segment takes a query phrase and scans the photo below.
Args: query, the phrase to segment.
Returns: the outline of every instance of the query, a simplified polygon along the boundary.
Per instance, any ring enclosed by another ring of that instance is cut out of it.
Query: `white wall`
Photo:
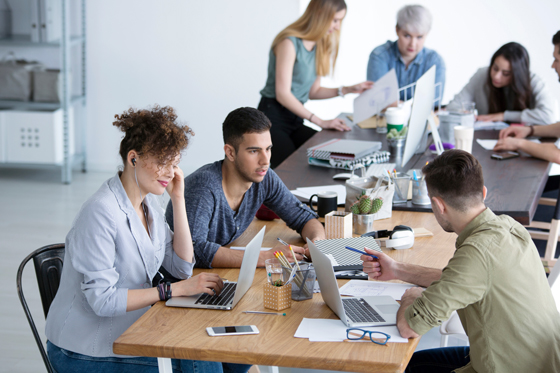
[[[201,1],[169,0],[163,2],[148,0],[96,0],[87,2],[88,62],[88,161],[91,170],[115,170],[120,161],[118,157],[118,146],[122,135],[111,125],[114,116],[131,106],[142,108],[155,103],[173,106],[181,119],[190,125],[196,133],[181,164],[186,175],[201,166],[224,157],[221,125],[229,111],[242,106],[257,106],[266,77],[269,47],[276,33],[298,16],[299,0],[264,1],[260,0],[229,1],[225,0]]]
[[[479,67],[487,66],[493,53],[502,45],[511,41],[519,42],[526,47],[530,55],[532,71],[543,79],[551,92],[560,102],[560,85],[557,74],[551,69],[553,47],[551,41],[552,37],[560,28],[560,1],[554,0],[471,0],[467,1],[447,0],[416,0],[412,1],[398,0],[387,1],[355,0],[347,0],[348,12],[342,27],[341,44],[334,78],[324,78],[322,85],[335,87],[357,83],[366,79],[366,71],[369,55],[373,48],[389,40],[396,40],[395,28],[397,11],[403,6],[409,4],[420,4],[429,8],[433,16],[433,26],[424,46],[438,51],[444,59],[447,67],[444,103],[448,102],[467,82],[472,75]],[[348,95],[345,99],[337,98],[330,100],[309,102],[306,107],[326,119],[336,116],[342,111],[351,112],[354,95]],[[301,0],[300,14],[305,8],[309,0]]]
[[[175,107],[181,119],[191,125],[196,133],[181,165],[187,175],[204,164],[220,159],[223,155],[221,125],[227,113],[240,106],[257,106],[266,77],[269,46],[275,35],[303,12],[309,0],[247,0],[239,1],[217,0],[210,1],[172,0],[156,2],[149,0],[87,0],[88,141],[88,163],[91,170],[115,171],[120,162],[118,151],[121,134],[112,126],[113,116],[131,106],[142,108],[156,103]],[[560,101],[560,82],[551,68],[552,50],[551,37],[559,28],[560,0],[472,0],[468,1],[418,0],[432,11],[435,20],[425,46],[436,50],[444,57],[447,67],[447,79],[444,102],[450,100],[462,87],[478,67],[487,65],[493,52],[505,42],[518,41],[529,49],[533,71],[543,79],[556,97]],[[335,76],[322,81],[327,86],[349,85],[365,80],[368,57],[374,47],[396,37],[394,29],[397,10],[409,2],[402,0],[386,2],[367,0],[347,0],[348,14],[343,24],[341,46]],[[307,106],[325,120],[343,111],[352,111],[353,94],[343,98],[309,102]],[[56,67],[58,60],[57,50],[33,48],[18,48],[18,56],[43,60],[49,67]],[[0,54],[4,55],[8,49],[0,47]],[[73,18],[79,13],[72,7]]]

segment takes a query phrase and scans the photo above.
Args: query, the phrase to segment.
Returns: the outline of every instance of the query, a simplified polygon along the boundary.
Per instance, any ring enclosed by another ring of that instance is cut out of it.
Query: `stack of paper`
[[[311,342],[343,342],[347,337],[346,329],[349,329],[342,321],[330,319],[319,319],[303,318],[294,336],[297,338],[307,338]],[[403,343],[407,343],[408,339],[401,337],[396,326],[378,326],[376,327],[364,327],[360,329],[382,332],[391,335],[389,342]],[[362,342],[373,343],[368,339],[366,340],[360,340],[355,342]]]
[[[499,130],[510,127],[507,123],[503,122],[484,122],[478,121],[474,123],[474,130]]]

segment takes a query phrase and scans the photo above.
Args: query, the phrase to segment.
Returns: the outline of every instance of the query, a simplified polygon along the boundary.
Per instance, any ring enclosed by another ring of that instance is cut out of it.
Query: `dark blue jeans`
[[[51,364],[57,373],[74,372],[103,373],[158,373],[158,367],[157,358],[147,357],[120,358],[118,357],[93,357],[75,353],[58,347],[47,340],[47,350]],[[172,359],[172,366],[174,373],[246,373],[252,365],[237,364],[189,360],[184,360]]]
[[[469,351],[470,353],[470,347],[448,347],[444,348],[438,348],[419,351],[414,353],[404,373],[449,373],[458,368],[460,368],[466,365],[470,362]]]

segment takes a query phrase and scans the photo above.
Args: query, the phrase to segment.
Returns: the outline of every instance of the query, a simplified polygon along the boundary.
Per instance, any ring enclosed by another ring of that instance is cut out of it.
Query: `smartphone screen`
[[[252,332],[253,330],[250,325],[245,325],[243,326],[236,326],[216,327],[212,327],[213,331],[217,334],[241,333],[243,333]]]

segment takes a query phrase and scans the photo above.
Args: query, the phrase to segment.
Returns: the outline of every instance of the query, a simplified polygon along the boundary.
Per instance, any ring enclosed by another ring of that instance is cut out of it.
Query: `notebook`
[[[373,153],[360,158],[349,160],[333,158],[326,159],[322,159],[310,157],[308,158],[308,162],[310,165],[324,167],[344,169],[349,170],[353,170],[356,165],[360,164],[366,167],[373,164],[382,163],[389,161],[390,156],[390,152],[386,151],[377,151]]]
[[[311,158],[327,160],[331,159],[342,160],[352,160],[360,158],[380,150],[382,145],[381,142],[341,139],[333,139],[307,149],[307,156]]]
[[[361,254],[348,250],[344,247],[349,246],[361,250],[366,247],[376,251],[381,251],[379,245],[375,239],[371,237],[360,237],[337,239],[319,240],[315,241],[316,247],[330,259],[337,278],[342,279],[368,280],[367,274],[363,272],[362,262],[360,259]]]
[[[228,282],[224,283],[224,287],[219,295],[211,295],[204,293],[186,297],[173,297],[166,302],[167,306],[175,307],[194,308],[216,309],[221,310],[232,310],[248,290],[252,284],[258,261],[265,230],[264,226],[260,231],[251,241],[246,247],[243,258],[237,282]]]
[[[320,251],[311,240],[307,239],[308,245],[323,299],[327,305],[347,326],[352,327],[378,326],[387,325],[396,325],[396,315],[400,305],[391,296],[370,296],[343,298],[341,296],[331,262],[328,256]]]

